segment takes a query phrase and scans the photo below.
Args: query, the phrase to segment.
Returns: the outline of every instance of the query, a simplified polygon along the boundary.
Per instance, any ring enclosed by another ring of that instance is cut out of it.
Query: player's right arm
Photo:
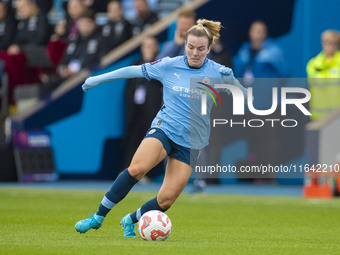
[[[141,66],[139,65],[137,66],[130,66],[119,69],[100,75],[87,78],[82,86],[83,91],[85,92],[89,89],[93,88],[103,83],[110,82],[116,80],[122,79],[137,78],[142,78],[144,77]]]

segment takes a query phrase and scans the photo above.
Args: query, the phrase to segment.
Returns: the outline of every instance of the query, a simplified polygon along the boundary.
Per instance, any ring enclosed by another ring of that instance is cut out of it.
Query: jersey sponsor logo
[[[161,59],[156,60],[149,63],[152,65],[153,65],[161,61]]]
[[[156,132],[156,129],[151,129],[149,132],[150,135]]]
[[[196,89],[189,88],[180,86],[173,86],[172,89],[177,92],[185,93],[190,94],[195,94],[200,95],[204,93],[205,92],[200,92],[200,90]]]
[[[194,99],[198,99],[199,100],[201,95],[205,93],[199,89],[194,89],[178,86],[174,86],[172,89],[177,92],[179,92],[179,96],[182,97]]]

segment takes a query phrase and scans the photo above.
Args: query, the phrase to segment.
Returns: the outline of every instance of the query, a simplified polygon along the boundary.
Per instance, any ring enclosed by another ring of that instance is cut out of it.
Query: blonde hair
[[[335,30],[333,30],[329,29],[329,30],[324,31],[321,36],[321,39],[324,40],[327,38],[335,40],[337,42],[338,48],[340,45],[340,35],[339,31]]]
[[[220,36],[219,31],[220,33],[221,26],[221,22],[208,20],[204,19],[199,19],[194,26],[189,29],[186,34],[185,40],[186,42],[189,35],[193,35],[198,37],[207,36],[208,40],[208,48],[213,44],[214,40],[219,38]]]

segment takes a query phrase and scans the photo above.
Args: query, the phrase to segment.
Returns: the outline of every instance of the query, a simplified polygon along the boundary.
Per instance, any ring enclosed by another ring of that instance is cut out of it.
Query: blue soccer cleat
[[[105,217],[104,216],[94,215],[90,212],[90,213],[92,216],[92,217],[82,220],[78,221],[75,226],[76,231],[81,233],[86,233],[87,231],[91,229],[95,229],[96,230],[102,226],[103,221]]]
[[[134,231],[134,227],[135,225],[132,221],[132,220],[129,213],[127,215],[123,217],[120,223],[122,227],[124,230],[124,237],[136,237],[136,235]]]

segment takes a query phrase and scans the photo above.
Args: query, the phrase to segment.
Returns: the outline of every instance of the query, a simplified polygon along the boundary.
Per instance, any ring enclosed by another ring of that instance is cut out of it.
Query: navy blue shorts
[[[167,137],[167,135],[161,129],[157,128],[150,128],[147,132],[145,138],[152,137],[158,139],[163,145],[163,146],[167,153],[167,155],[172,157],[193,167],[195,167],[200,150],[196,150],[187,148],[182,146],[175,143]]]

